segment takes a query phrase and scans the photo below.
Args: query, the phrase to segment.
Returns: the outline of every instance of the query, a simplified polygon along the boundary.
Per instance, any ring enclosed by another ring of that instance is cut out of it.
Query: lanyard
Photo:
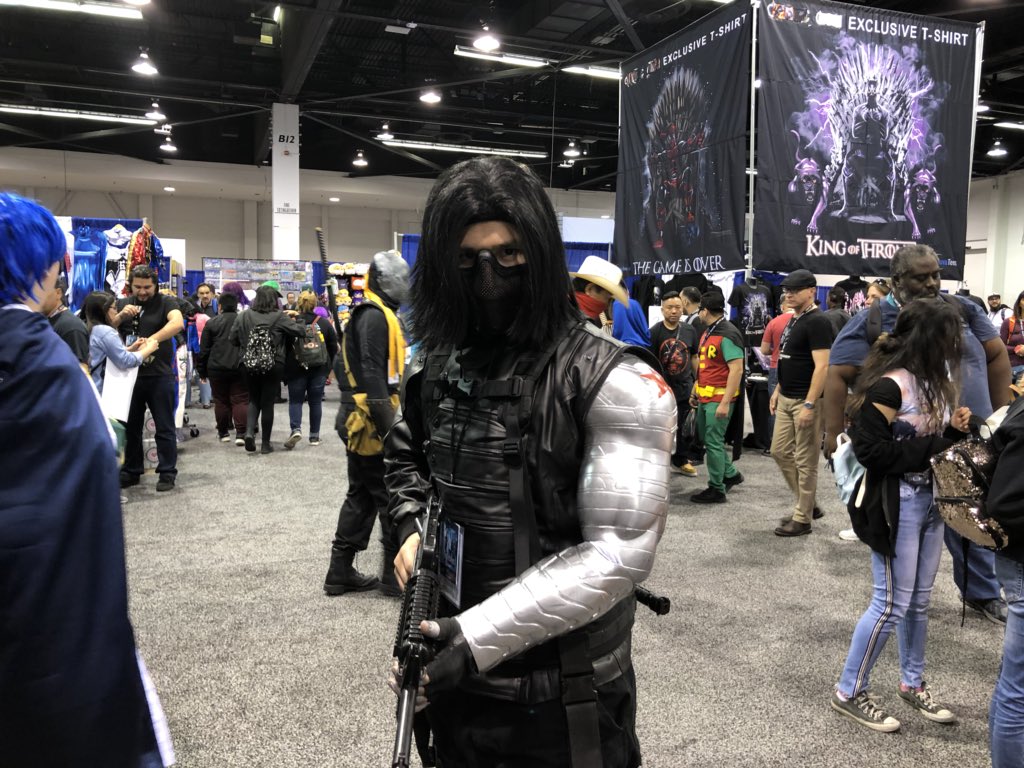
[[[799,315],[795,315],[787,324],[782,334],[779,345],[780,353],[780,357],[784,356],[789,357],[786,348],[791,333],[797,322],[812,311],[817,308],[813,305]]]

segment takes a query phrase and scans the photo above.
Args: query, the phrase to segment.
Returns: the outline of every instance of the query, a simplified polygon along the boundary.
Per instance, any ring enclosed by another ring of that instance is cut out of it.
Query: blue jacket
[[[18,307],[0,307],[0,435],[0,509],[0,764],[6,768],[76,766],[142,767],[159,764],[150,714],[137,661],[132,627],[128,615],[124,544],[116,460],[108,426],[93,390],[68,347],[54,334],[44,316]],[[9,439],[20,434],[31,439]]]

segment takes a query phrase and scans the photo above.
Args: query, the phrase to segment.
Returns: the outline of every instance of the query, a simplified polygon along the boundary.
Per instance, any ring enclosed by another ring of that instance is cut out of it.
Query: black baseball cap
[[[717,313],[723,313],[725,306],[724,295],[715,291],[710,291],[701,295],[700,310],[706,310]]]
[[[787,288],[801,289],[811,287],[816,287],[817,283],[815,275],[811,271],[804,269],[797,269],[792,272],[782,281],[781,286]]]

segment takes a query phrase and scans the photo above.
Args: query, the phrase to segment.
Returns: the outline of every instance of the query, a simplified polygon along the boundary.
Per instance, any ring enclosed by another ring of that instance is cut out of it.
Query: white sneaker
[[[298,430],[293,430],[290,435],[288,439],[284,443],[284,447],[289,450],[293,449],[301,440],[302,438],[301,432]]]
[[[846,541],[858,541],[859,538],[852,528],[839,531],[838,536],[841,540]]]

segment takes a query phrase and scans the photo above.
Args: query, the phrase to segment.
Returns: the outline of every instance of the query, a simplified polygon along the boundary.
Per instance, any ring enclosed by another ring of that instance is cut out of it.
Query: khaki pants
[[[803,399],[788,398],[780,393],[776,410],[771,453],[797,501],[793,516],[795,522],[811,524],[816,493],[819,448],[822,435],[822,413],[820,404],[815,408],[813,425],[806,428],[798,428],[796,421],[803,411]]]

